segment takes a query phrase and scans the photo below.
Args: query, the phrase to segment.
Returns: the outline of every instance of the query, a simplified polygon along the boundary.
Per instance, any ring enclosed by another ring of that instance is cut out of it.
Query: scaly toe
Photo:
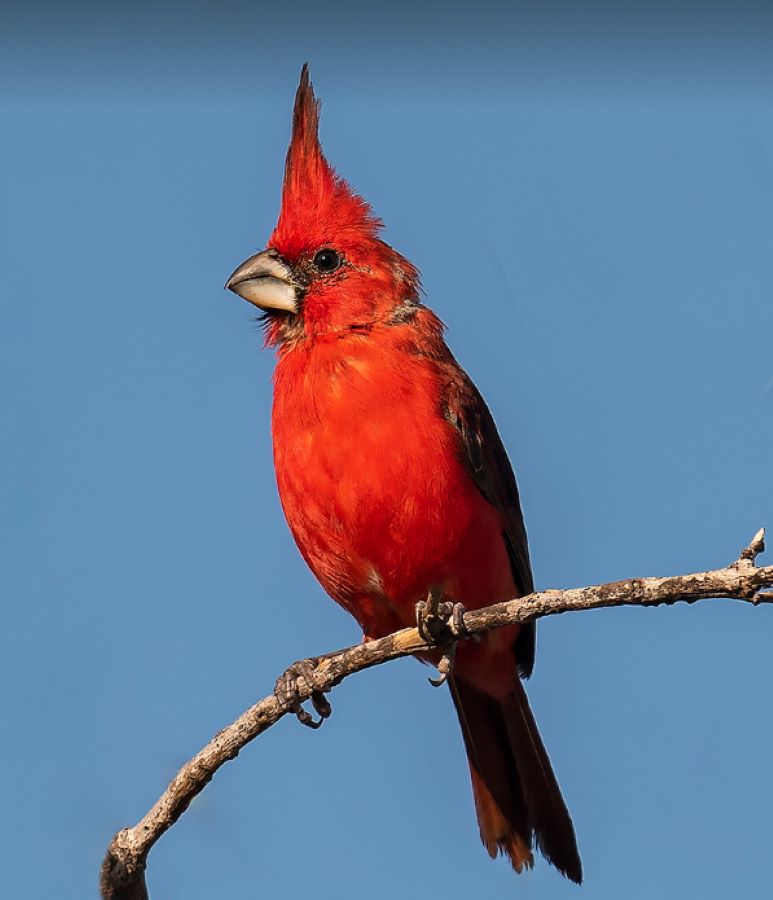
[[[429,591],[427,599],[416,604],[416,614],[417,628],[422,638],[429,644],[443,648],[443,655],[438,665],[438,677],[428,679],[433,686],[441,686],[453,672],[457,640],[470,636],[464,622],[465,607],[460,603],[441,600],[442,595],[436,588]]]
[[[299,660],[292,665],[277,679],[274,690],[274,694],[283,711],[292,711],[301,724],[314,729],[319,728],[325,719],[331,715],[333,709],[321,690],[316,689],[315,669],[318,661],[314,659]],[[303,706],[300,698],[301,680],[306,688],[311,689],[310,700],[319,717],[316,721]]]

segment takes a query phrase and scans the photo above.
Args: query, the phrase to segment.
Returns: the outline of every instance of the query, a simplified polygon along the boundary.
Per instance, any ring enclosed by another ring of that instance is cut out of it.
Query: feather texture
[[[533,864],[531,849],[535,845],[560,872],[577,883],[582,882],[582,871],[573,826],[522,686],[517,679],[513,681],[513,691],[503,700],[498,700],[472,687],[458,677],[451,680],[451,691],[464,736],[471,772],[471,776],[482,841],[492,857],[498,852],[506,853],[517,872]]]

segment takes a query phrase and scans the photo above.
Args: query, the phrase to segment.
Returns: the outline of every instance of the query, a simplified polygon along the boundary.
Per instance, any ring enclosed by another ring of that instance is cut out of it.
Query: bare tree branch
[[[764,529],[760,529],[737,561],[722,569],[674,577],[630,579],[606,584],[566,590],[549,590],[463,613],[463,628],[469,636],[481,634],[497,628],[563,612],[627,605],[650,606],[715,598],[732,598],[753,603],[773,603],[773,584],[773,567],[756,567],[755,557],[764,550]],[[113,837],[102,866],[100,888],[104,900],[148,900],[144,874],[149,851],[157,841],[177,820],[225,762],[236,757],[242,748],[289,712],[273,694],[251,707],[233,723],[219,732],[200,752],[184,765],[155,804],[137,825],[121,830]],[[306,662],[306,670],[313,668],[312,684],[299,679],[298,694],[300,700],[306,700],[316,693],[329,690],[351,674],[388,661],[430,649],[431,645],[421,637],[417,628],[408,628],[383,638],[344,649]]]

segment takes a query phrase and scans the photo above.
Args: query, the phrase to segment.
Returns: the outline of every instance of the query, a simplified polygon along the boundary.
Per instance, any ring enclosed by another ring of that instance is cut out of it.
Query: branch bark
[[[724,568],[681,576],[641,578],[566,590],[548,590],[464,613],[463,626],[469,636],[478,635],[497,628],[563,612],[627,605],[644,606],[669,605],[679,601],[690,603],[711,598],[731,598],[754,603],[773,603],[773,591],[763,591],[773,587],[773,566],[756,567],[756,556],[764,550],[764,529],[760,529],[738,560]],[[113,837],[102,865],[100,887],[103,900],[148,900],[145,875],[148,854],[156,842],[177,820],[225,762],[235,758],[244,746],[274,724],[288,712],[272,694],[255,704],[230,725],[222,730],[197,754],[183,766],[159,799],[137,825],[121,830]],[[329,690],[348,676],[364,669],[431,648],[415,628],[407,628],[383,638],[354,646],[312,660],[314,685],[299,681],[298,699],[308,700],[314,692]]]

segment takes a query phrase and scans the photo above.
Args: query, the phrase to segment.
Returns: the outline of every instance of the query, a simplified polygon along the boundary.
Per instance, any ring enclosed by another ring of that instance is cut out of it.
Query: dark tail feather
[[[515,678],[512,694],[501,701],[473,687],[457,676],[450,680],[452,695],[462,728],[470,766],[473,790],[482,840],[492,858],[499,851],[508,855],[514,868],[519,872],[533,864],[531,849],[534,844],[561,873],[579,884],[583,878],[573,826],[521,683]]]

